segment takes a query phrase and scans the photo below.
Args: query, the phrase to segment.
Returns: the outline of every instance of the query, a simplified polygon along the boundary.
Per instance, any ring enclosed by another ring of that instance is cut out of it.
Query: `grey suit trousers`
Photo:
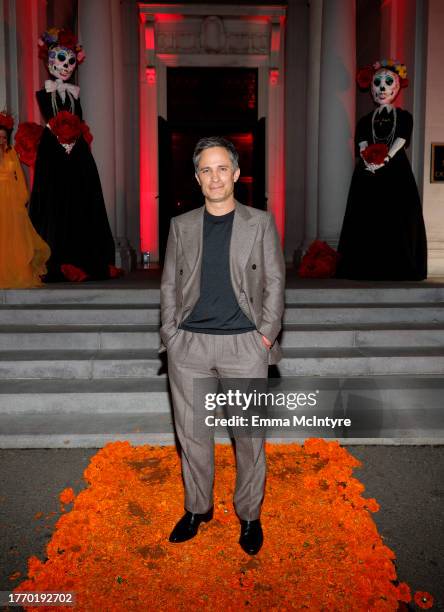
[[[256,331],[230,335],[221,335],[197,333],[179,329],[167,344],[168,360],[168,372],[172,396],[176,432],[181,446],[182,472],[185,490],[185,509],[193,513],[206,513],[213,504],[214,460],[214,436],[196,436],[194,420],[198,411],[194,405],[194,390],[193,381],[198,378],[214,379],[215,391],[219,379],[232,378],[245,379],[254,378],[266,379],[268,374],[268,350],[263,344],[261,335]],[[235,434],[235,440],[237,472],[234,499],[235,511],[241,520],[255,520],[259,518],[265,487],[266,463],[263,438]]]

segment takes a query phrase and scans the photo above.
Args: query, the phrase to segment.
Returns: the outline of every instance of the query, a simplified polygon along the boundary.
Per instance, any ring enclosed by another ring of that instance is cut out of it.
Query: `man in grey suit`
[[[233,198],[234,185],[239,177],[238,154],[233,144],[224,138],[203,138],[197,143],[193,157],[196,178],[206,199],[204,206],[176,217],[171,222],[161,283],[161,352],[167,349],[169,381],[172,393],[175,427],[181,447],[182,472],[185,490],[185,513],[174,528],[169,538],[171,542],[182,542],[196,536],[200,523],[212,520],[213,514],[214,436],[196,437],[194,418],[198,412],[193,404],[194,380],[201,378],[267,379],[268,365],[277,363],[283,357],[276,338],[280,330],[284,307],[285,263],[273,216],[269,213],[242,205]],[[255,554],[260,550],[263,540],[260,512],[264,493],[266,466],[263,437],[239,436],[235,439],[237,472],[234,505],[241,524],[239,543],[246,553]]]

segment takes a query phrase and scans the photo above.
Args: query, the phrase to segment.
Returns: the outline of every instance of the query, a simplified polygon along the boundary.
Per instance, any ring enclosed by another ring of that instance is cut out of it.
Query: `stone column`
[[[88,124],[94,137],[92,145],[95,159],[98,167],[109,220],[116,244],[116,264],[129,271],[130,267],[130,260],[128,242],[126,237],[125,200],[123,147],[124,147],[122,126],[123,116],[121,40],[119,6],[118,0],[79,0],[79,39],[85,50],[86,60],[79,68],[80,95],[85,120]]]
[[[158,66],[155,53],[155,24],[154,15],[141,13],[139,41],[140,41],[139,54],[140,70],[139,75],[140,111],[140,217],[141,251],[150,254],[150,262],[159,262],[159,214],[158,151]]]
[[[328,242],[336,248],[346,205],[347,196],[354,164],[355,98],[356,87],[355,83],[356,67],[356,33],[355,29],[356,13],[355,0],[324,0],[323,4],[319,123],[319,155],[318,160],[319,192],[319,211],[318,218],[319,238]]]
[[[322,0],[311,0],[309,10],[309,34],[308,67],[306,96],[307,100],[306,109],[306,154],[305,177],[305,237],[302,249],[306,250],[312,241],[318,237],[318,217],[319,195],[318,173],[319,151],[319,118],[320,96],[320,78],[322,31]]]

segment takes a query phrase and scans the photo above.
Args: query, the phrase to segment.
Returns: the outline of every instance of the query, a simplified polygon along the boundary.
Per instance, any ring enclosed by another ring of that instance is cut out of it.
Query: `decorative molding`
[[[149,3],[139,2],[139,13],[142,15],[152,14],[153,15],[179,15],[188,17],[191,16],[201,16],[216,15],[222,17],[228,16],[237,17],[247,17],[254,19],[260,20],[264,17],[285,17],[287,8],[286,4],[278,5],[230,5],[209,3],[203,4],[190,4],[172,3],[167,5],[163,5],[158,3]]]
[[[155,22],[155,46],[157,54],[180,54],[184,53],[201,54],[269,55],[271,51],[270,43],[271,39],[271,25],[269,21],[253,22],[246,20],[239,20],[210,16],[203,18],[187,18],[179,22],[159,21]]]

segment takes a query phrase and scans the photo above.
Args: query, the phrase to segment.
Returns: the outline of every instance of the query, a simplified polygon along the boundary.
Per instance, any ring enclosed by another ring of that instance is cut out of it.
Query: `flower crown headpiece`
[[[364,90],[369,88],[371,84],[374,75],[378,70],[383,69],[389,70],[398,75],[400,82],[400,87],[404,88],[408,86],[407,71],[406,65],[395,59],[384,59],[377,61],[372,65],[368,65],[358,71],[357,76],[357,82],[360,88]]]
[[[81,45],[79,44],[75,35],[71,31],[61,28],[50,28],[42,34],[38,40],[39,54],[39,58],[40,58],[47,62],[48,58],[48,53],[51,47],[58,46],[69,49],[75,53],[77,62],[79,65],[85,60],[86,56]]]
[[[13,116],[7,113],[6,111],[2,111],[1,113],[0,111],[0,129],[5,129],[6,131],[10,131],[13,129],[14,125],[14,120]]]

